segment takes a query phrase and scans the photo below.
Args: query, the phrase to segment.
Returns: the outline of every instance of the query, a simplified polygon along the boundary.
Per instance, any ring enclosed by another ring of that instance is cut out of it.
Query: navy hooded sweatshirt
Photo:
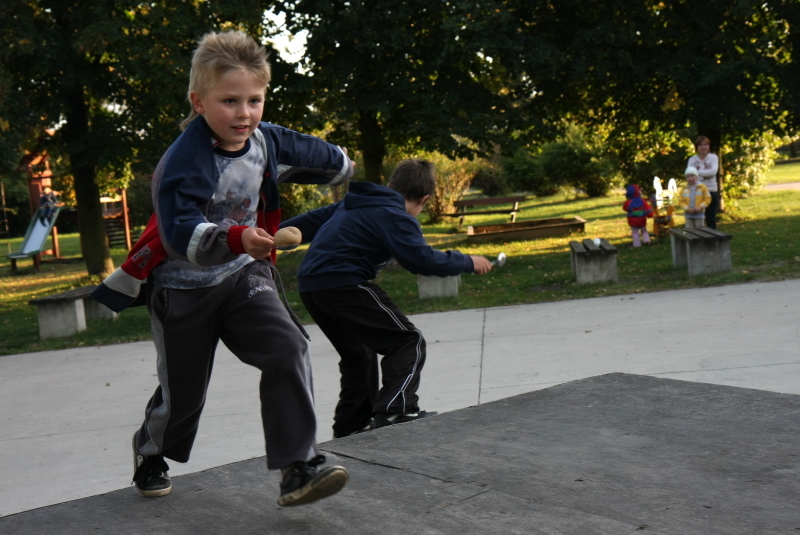
[[[348,193],[343,200],[282,222],[280,227],[295,226],[301,231],[303,241],[311,244],[298,272],[298,284],[300,293],[330,289],[359,284],[373,279],[392,257],[404,268],[412,273],[430,276],[447,276],[474,271],[472,258],[457,251],[440,251],[432,248],[425,241],[417,219],[406,212],[404,196],[384,186],[368,182],[351,182]]]

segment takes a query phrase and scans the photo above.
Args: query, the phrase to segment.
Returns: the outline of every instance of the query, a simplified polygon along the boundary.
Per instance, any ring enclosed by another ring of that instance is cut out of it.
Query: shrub
[[[330,204],[331,200],[330,188],[323,186],[284,183],[279,186],[281,207],[281,215],[283,220],[293,217],[314,209]]]
[[[537,155],[531,153],[526,149],[519,149],[510,156],[502,159],[502,168],[507,182],[512,190],[519,191],[526,191],[538,196],[548,196],[557,193],[560,188],[561,184],[547,178],[544,173]]]
[[[569,124],[564,135],[555,141],[540,146],[538,151],[523,148],[504,160],[504,165],[508,180],[517,189],[531,192],[539,196],[552,194],[566,186],[570,186],[585,193],[591,197],[604,196],[619,180],[619,174],[608,149],[604,135],[600,133],[592,133],[580,125]]]
[[[502,168],[491,165],[486,165],[481,167],[473,177],[471,183],[472,188],[481,190],[484,195],[489,197],[504,194],[509,192],[511,188],[506,179]]]
[[[463,158],[451,159],[438,152],[422,153],[417,157],[430,161],[436,166],[437,184],[437,191],[427,203],[427,211],[433,224],[441,221],[443,214],[454,213],[454,203],[462,197],[469,187],[473,178],[480,168],[480,162]]]
[[[551,181],[557,184],[565,184],[585,191],[591,198],[605,194],[605,188],[600,185],[601,178],[593,161],[592,154],[585,148],[562,141],[545,144],[542,148],[539,157],[543,173]]]
[[[786,141],[769,131],[749,137],[739,137],[726,140],[723,144],[722,165],[723,190],[725,198],[731,200],[747,197],[762,187],[765,182],[767,171],[773,166],[778,154],[776,149]]]

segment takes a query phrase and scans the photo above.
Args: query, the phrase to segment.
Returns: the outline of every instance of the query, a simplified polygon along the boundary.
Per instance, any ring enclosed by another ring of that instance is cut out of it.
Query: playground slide
[[[46,241],[52,230],[61,209],[61,207],[56,207],[52,217],[43,223],[40,219],[41,209],[37,210],[30,223],[22,243],[18,250],[7,255],[10,258],[25,258],[39,253],[44,249]]]

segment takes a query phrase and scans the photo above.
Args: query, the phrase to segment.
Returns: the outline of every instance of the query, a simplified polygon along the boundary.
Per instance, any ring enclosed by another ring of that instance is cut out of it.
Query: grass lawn
[[[719,228],[735,236],[731,243],[734,269],[730,272],[689,278],[686,272],[673,270],[669,240],[656,241],[652,247],[630,248],[629,230],[621,207],[625,199],[621,193],[598,199],[575,198],[565,195],[530,199],[524,203],[518,221],[547,218],[580,216],[587,220],[585,236],[579,236],[490,244],[466,244],[465,230],[456,231],[454,220],[431,226],[422,216],[423,229],[430,244],[442,249],[456,248],[466,253],[493,257],[502,251],[509,257],[506,266],[485,276],[463,276],[458,298],[423,300],[417,298],[416,277],[396,265],[386,268],[376,280],[407,314],[534,303],[685,288],[775,280],[800,277],[800,241],[793,237],[800,235],[800,190],[761,191],[729,208],[720,220]],[[35,274],[31,261],[20,261],[18,273],[13,275],[5,253],[0,258],[0,321],[3,335],[0,339],[0,355],[24,353],[81,346],[114,344],[150,338],[148,315],[143,307],[126,310],[114,321],[90,321],[87,330],[74,336],[39,341],[35,307],[27,304],[29,300],[94,282],[87,277],[84,264],[79,261],[78,235],[61,235],[60,240],[63,262],[43,262],[41,272]],[[620,249],[617,257],[619,280],[618,284],[577,285],[572,278],[568,241],[584,237],[604,237]],[[306,251],[299,249],[281,254],[278,263],[290,303],[304,322],[311,322],[296,293],[295,273]],[[800,173],[800,162],[773,167],[769,181],[793,182]],[[507,222],[506,216],[484,216],[469,217],[466,224],[476,225]],[[115,266],[125,259],[126,250],[113,250]],[[12,240],[8,250],[16,250],[22,239]]]
[[[794,182],[800,182],[800,161],[795,160],[788,163],[782,163],[773,167],[769,173],[767,183],[770,184],[778,184]]]

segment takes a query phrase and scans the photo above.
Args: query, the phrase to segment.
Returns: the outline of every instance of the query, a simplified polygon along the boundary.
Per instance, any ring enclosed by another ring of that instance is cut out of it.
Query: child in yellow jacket
[[[705,210],[711,201],[711,197],[706,186],[699,181],[698,173],[696,168],[690,166],[686,168],[685,175],[687,185],[681,188],[678,195],[678,204],[683,209],[685,218],[685,228],[696,228],[705,226]]]

